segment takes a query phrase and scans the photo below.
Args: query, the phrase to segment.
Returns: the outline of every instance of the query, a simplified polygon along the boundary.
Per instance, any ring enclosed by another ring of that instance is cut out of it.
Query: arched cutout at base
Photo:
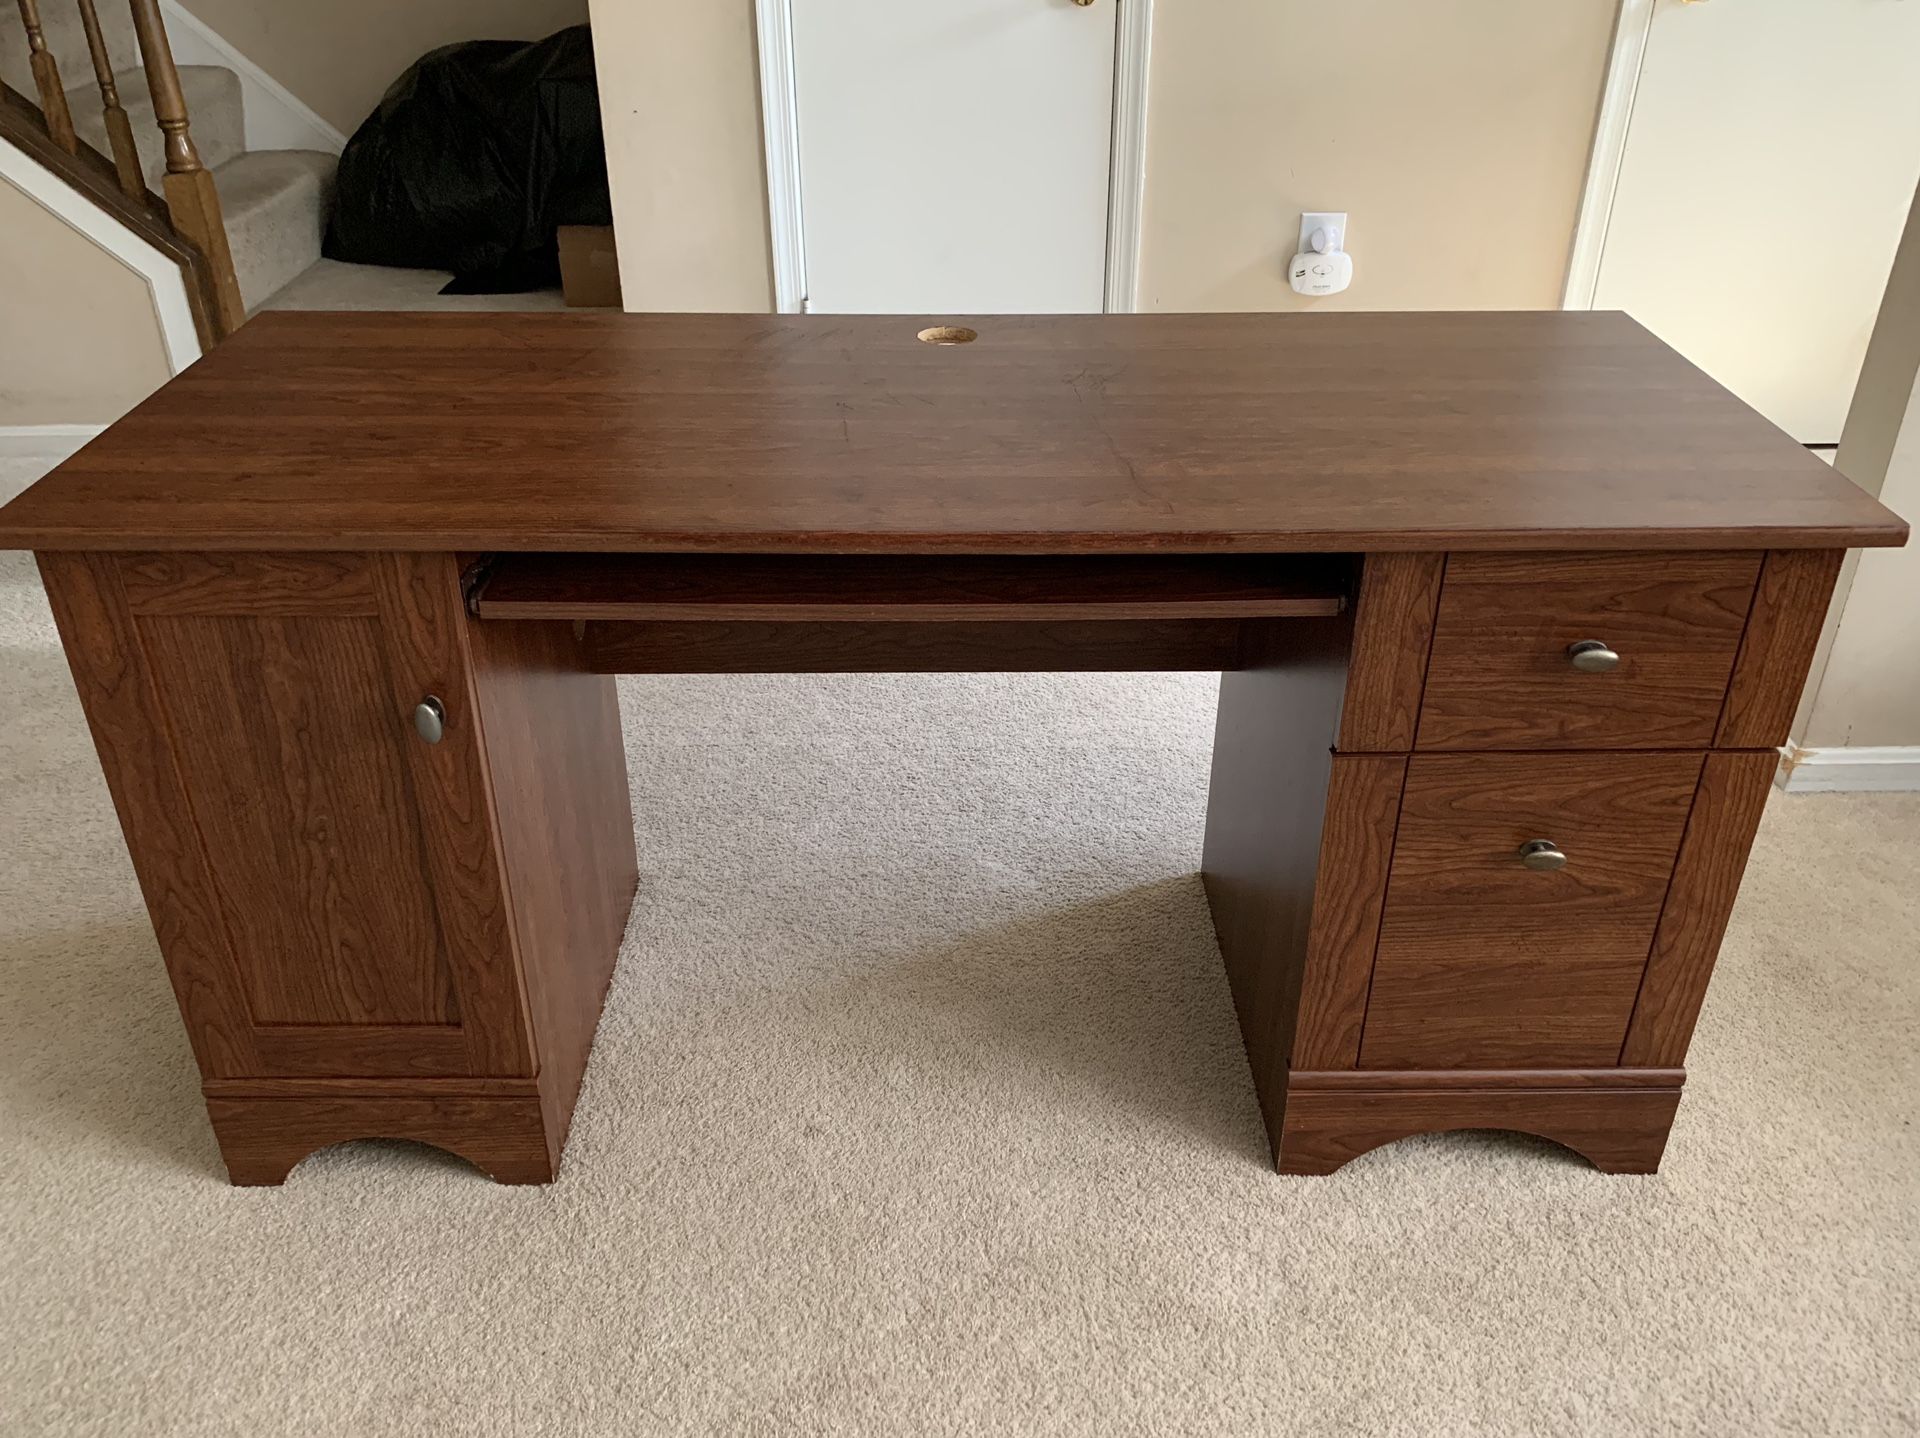
[[[1627,1088],[1387,1091],[1294,1090],[1287,1098],[1274,1159],[1280,1173],[1300,1175],[1330,1175],[1358,1156],[1411,1136],[1447,1131],[1488,1130],[1521,1133],[1557,1144],[1607,1174],[1649,1174],[1657,1171],[1680,1096],[1679,1088]]]
[[[309,1155],[345,1142],[385,1138],[421,1143],[455,1156],[497,1182],[508,1184],[547,1183],[555,1177],[565,1130],[550,1132],[537,1094],[510,1097],[450,1096],[427,1098],[376,1096],[266,1098],[209,1096],[208,1109],[231,1181],[238,1186],[278,1186]]]
[[[242,1179],[233,1177],[231,1167],[228,1172],[234,1183],[252,1186],[276,1186],[285,1182],[295,1171],[312,1159],[341,1148],[369,1144],[401,1146],[409,1153],[439,1161],[446,1167],[464,1169],[480,1179],[498,1182],[507,1181],[477,1160],[451,1147],[422,1140],[372,1134],[359,1138],[349,1138],[318,1146],[293,1158],[277,1176]],[[263,1164],[258,1171],[264,1174],[270,1171]]]
[[[1423,1129],[1396,1135],[1382,1135],[1366,1147],[1345,1155],[1330,1173],[1379,1151],[1410,1139],[1446,1133],[1467,1133],[1512,1138],[1536,1140],[1557,1151],[1554,1156],[1572,1163],[1589,1165],[1599,1171],[1616,1173],[1635,1171],[1608,1166],[1574,1144],[1554,1135],[1520,1128],[1498,1128],[1475,1125],[1459,1125],[1440,1128]]]

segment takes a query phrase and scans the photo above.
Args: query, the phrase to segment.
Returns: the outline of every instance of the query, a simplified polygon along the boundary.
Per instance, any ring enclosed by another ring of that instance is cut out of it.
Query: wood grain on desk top
[[[1901,542],[1903,523],[1626,317],[1608,313],[1527,313],[994,317],[970,320],[980,338],[959,347],[921,344],[917,317],[558,314],[271,314],[260,316],[0,513],[0,546],[45,548],[647,550],[1047,553],[1597,548],[1843,547]]]

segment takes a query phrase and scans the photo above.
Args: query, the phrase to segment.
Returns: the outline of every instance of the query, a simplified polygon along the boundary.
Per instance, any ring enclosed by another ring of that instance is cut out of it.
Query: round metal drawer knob
[[[1614,669],[1620,664],[1620,655],[1602,640],[1583,640],[1570,645],[1566,651],[1572,667],[1584,673],[1603,673]]]
[[[436,696],[428,695],[416,707],[413,717],[414,728],[419,737],[427,743],[436,744],[442,740],[445,731],[446,713],[442,703]]]
[[[1549,872],[1564,868],[1568,861],[1567,855],[1551,840],[1535,839],[1520,846],[1519,855],[1523,866],[1529,870],[1539,872]]]

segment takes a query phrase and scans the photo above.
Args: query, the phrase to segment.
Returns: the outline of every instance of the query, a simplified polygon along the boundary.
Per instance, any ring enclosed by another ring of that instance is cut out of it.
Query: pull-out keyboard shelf
[[[1301,619],[1317,632],[1346,611],[1354,565],[1343,556],[715,556],[692,554],[513,554],[494,557],[470,596],[472,612],[485,621],[568,621],[580,625],[589,665],[600,672],[892,672],[1080,670],[1231,670],[1267,660]]]

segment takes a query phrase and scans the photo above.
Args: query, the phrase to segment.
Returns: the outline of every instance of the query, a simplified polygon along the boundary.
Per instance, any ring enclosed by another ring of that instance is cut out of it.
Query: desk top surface
[[[66,550],[151,548],[1068,553],[1857,546],[1900,543],[1905,524],[1629,319],[1613,313],[1377,313],[950,318],[575,314],[269,314],[258,317],[0,513],[0,546]],[[940,346],[916,338],[930,324],[971,324],[974,342]]]

